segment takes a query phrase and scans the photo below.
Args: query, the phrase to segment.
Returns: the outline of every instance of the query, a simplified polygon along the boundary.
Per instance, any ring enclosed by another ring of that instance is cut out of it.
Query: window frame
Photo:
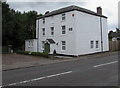
[[[45,18],[42,19],[43,24],[45,24]]]
[[[42,35],[45,36],[45,28],[42,28]]]
[[[93,49],[94,47],[94,41],[90,41],[90,48]]]
[[[66,49],[66,41],[61,41],[62,45],[61,43],[62,46],[61,47],[62,51],[65,51]]]
[[[62,35],[66,34],[66,26],[64,24],[62,27]]]
[[[51,27],[51,34],[53,37],[54,33],[54,27]]]
[[[41,48],[44,49],[44,45],[45,41],[41,41],[41,45],[42,43]]]
[[[66,14],[64,13],[62,13],[62,20],[63,22],[66,18]]]
[[[96,48],[99,48],[99,41],[96,41]]]
[[[74,30],[73,29],[72,27],[70,28],[69,29],[70,32]]]

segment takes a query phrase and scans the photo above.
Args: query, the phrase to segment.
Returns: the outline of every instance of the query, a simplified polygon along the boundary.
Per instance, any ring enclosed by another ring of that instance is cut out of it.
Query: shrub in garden
[[[31,55],[35,56],[39,56],[48,58],[49,57],[48,53],[44,53],[36,52],[32,52]]]
[[[19,50],[15,53],[19,54],[23,54],[28,55],[30,54],[30,51],[23,51]]]

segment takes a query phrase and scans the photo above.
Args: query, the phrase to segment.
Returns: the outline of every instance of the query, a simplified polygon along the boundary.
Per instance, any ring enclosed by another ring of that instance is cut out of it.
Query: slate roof
[[[97,16],[100,16],[98,13],[92,11],[87,9],[83,8],[73,5],[71,6],[70,6],[56,10],[53,11],[49,13],[44,15],[37,18],[38,19],[51,16],[59,14],[66,12],[72,11],[75,10],[83,12],[89,14]],[[106,16],[102,15],[101,16],[101,17],[108,18]]]
[[[47,39],[50,44],[54,44],[56,42],[52,39]]]

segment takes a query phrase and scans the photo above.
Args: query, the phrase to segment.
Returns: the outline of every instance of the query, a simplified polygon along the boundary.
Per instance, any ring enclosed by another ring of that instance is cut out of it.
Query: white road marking
[[[114,61],[112,62],[106,63],[98,65],[92,66],[94,67],[98,67],[111,64],[116,63],[119,61]]]
[[[14,85],[26,83],[36,81],[41,80],[47,78],[58,76],[68,74],[73,72],[71,71],[67,71],[69,72],[66,72],[55,74],[43,77],[33,79],[29,80],[25,80],[20,82],[12,83],[4,86],[14,86]]]

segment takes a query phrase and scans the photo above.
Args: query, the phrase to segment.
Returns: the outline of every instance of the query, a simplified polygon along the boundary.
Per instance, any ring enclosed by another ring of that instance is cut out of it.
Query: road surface
[[[77,60],[64,62],[53,64],[46,65],[42,66],[33,67],[20,69],[5,71],[3,71],[3,86],[117,86],[118,84],[118,55],[116,54],[114,55],[104,56],[98,58],[84,59]]]

